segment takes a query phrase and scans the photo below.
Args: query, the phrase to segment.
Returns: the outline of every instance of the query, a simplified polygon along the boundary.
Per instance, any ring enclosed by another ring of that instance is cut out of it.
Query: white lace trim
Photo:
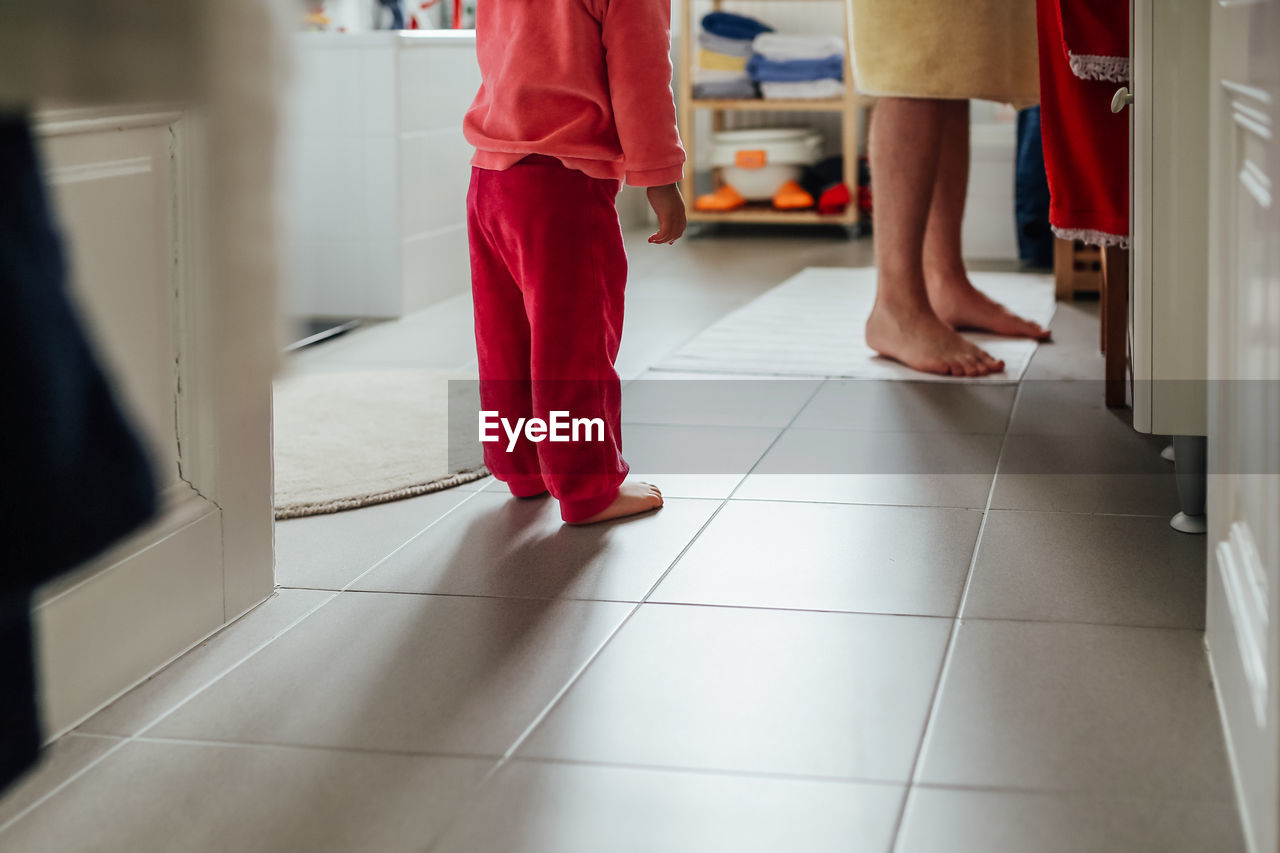
[[[1076,54],[1068,51],[1069,63],[1072,72],[1081,79],[1120,82],[1127,82],[1130,78],[1130,62],[1129,57]]]
[[[1091,245],[1124,249],[1129,249],[1129,235],[1117,235],[1094,229],[1065,229],[1054,226],[1052,230],[1056,237],[1066,240],[1079,241]]]

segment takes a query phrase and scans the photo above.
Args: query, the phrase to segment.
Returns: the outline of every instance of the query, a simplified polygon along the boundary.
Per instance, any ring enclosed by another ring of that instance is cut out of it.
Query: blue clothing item
[[[821,59],[790,60],[784,61],[770,60],[759,54],[754,54],[748,62],[747,71],[750,77],[757,82],[769,81],[774,82],[799,82],[826,79],[843,80],[844,58],[837,54]]]
[[[1054,238],[1049,221],[1050,194],[1045,169],[1041,136],[1040,106],[1020,110],[1017,117],[1017,140],[1015,170],[1015,216],[1019,257],[1022,262],[1034,267],[1047,269],[1053,267]]]
[[[753,18],[747,16],[721,11],[715,11],[703,16],[701,23],[703,29],[714,35],[730,39],[751,40],[762,33],[773,32],[772,28]]]
[[[0,361],[5,367],[6,414],[0,420],[0,440],[6,449],[0,456],[0,554],[4,554],[4,570],[0,574],[0,774],[0,791],[22,775],[37,760],[41,742],[29,600],[34,588],[95,555],[151,517],[156,509],[156,493],[149,462],[114,398],[67,294],[67,269],[27,117],[0,113]]]
[[[5,700],[0,703],[0,793],[25,774],[38,761],[42,739],[36,698],[37,682],[33,633],[30,610],[30,596],[26,592],[15,594],[0,593],[0,689]]]
[[[0,518],[0,553],[5,554],[5,569],[0,578],[0,596],[28,590],[90,558],[151,517],[157,504],[150,464],[103,371],[69,297],[63,245],[55,225],[35,147],[25,116],[0,116],[0,363],[5,365],[6,399],[18,402],[0,421],[0,438],[7,449],[0,457]]]

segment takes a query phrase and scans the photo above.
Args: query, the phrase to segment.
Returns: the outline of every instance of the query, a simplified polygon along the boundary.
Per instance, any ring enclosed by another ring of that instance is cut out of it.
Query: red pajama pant
[[[604,428],[580,431],[578,442],[529,441],[523,434],[509,452],[507,434],[501,427],[493,431],[500,440],[483,444],[485,465],[519,497],[548,491],[559,500],[564,521],[582,521],[611,504],[629,469],[621,454],[621,389],[615,368],[623,322],[626,259],[616,207],[617,181],[596,179],[562,165],[558,160],[534,155],[503,171],[473,168],[468,200],[468,229],[482,408],[515,425],[520,418],[537,418],[550,423],[553,412],[564,412],[561,418],[601,420]]]

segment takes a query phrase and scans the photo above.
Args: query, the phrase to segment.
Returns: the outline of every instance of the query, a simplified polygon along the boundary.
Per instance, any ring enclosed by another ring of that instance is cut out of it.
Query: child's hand
[[[686,217],[684,203],[677,184],[672,184],[647,188],[647,200],[658,218],[658,231],[647,239],[650,244],[664,243],[674,243],[686,230]]]

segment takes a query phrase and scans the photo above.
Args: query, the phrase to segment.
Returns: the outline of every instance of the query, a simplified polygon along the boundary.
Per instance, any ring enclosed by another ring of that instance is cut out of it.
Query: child
[[[483,444],[486,466],[519,498],[550,492],[558,500],[565,523],[584,524],[645,512],[662,506],[661,492],[647,483],[624,482],[629,469],[621,454],[621,391],[614,365],[620,343],[627,264],[615,201],[622,182],[645,188],[660,225],[649,243],[673,243],[685,229],[684,206],[676,184],[683,174],[684,152],[679,139],[670,84],[670,0],[490,0],[477,4],[476,37],[482,85],[464,123],[465,136],[476,149],[468,198],[468,227],[482,408],[515,424],[520,417],[550,421],[551,415],[602,422],[602,430],[587,429],[576,441],[501,441]]]

